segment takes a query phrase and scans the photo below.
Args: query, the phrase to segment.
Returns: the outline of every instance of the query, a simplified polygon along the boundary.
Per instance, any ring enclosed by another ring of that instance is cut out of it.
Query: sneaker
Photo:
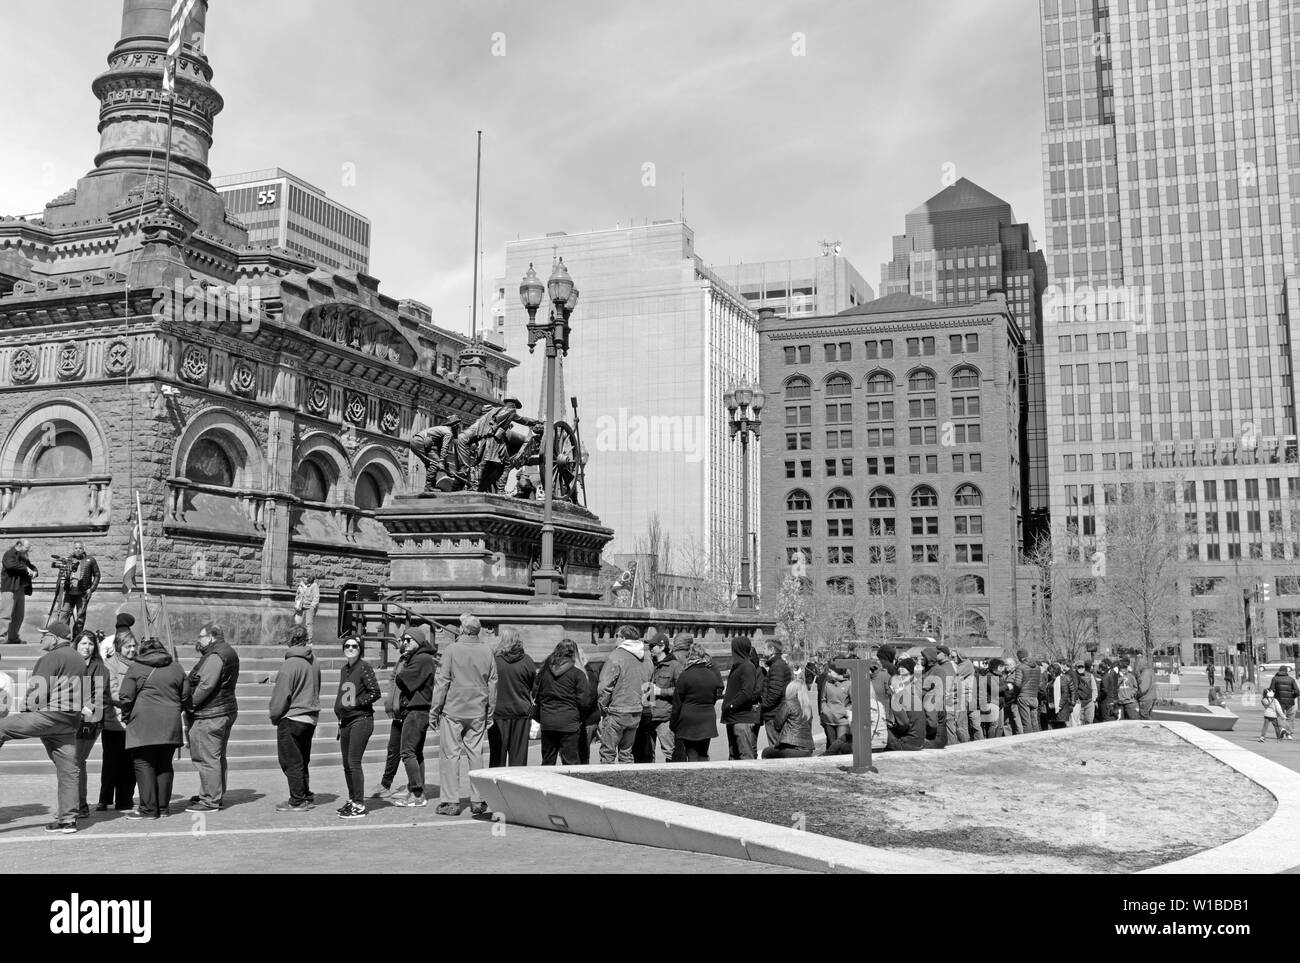
[[[109,805],[106,803],[98,803],[95,808],[94,812],[104,812],[109,809]]]
[[[305,795],[308,803],[315,804],[315,794],[309,791]]]
[[[200,800],[192,803],[184,810],[189,813],[203,813],[220,811],[221,807]]]
[[[310,811],[315,808],[314,804],[309,800],[297,805],[293,804],[292,801],[286,801],[276,806],[275,811],[279,813],[298,813]]]
[[[442,802],[436,808],[436,813],[440,815],[459,816],[461,812],[461,808],[459,803],[447,802]]]
[[[90,818],[90,810],[88,804],[81,804],[76,811],[76,817],[84,819]]]
[[[194,795],[189,798],[189,803],[192,804],[200,802],[202,797],[199,795]]]
[[[381,783],[371,794],[369,798],[376,799],[383,799],[390,798],[395,795],[396,790],[391,787]]]
[[[472,803],[470,807],[471,815],[477,817],[489,814],[489,809],[486,802],[480,802],[476,803]]]
[[[350,811],[352,804],[350,800],[336,810],[336,814],[342,817],[346,812]]]
[[[70,823],[54,821],[45,826],[45,832],[49,834],[73,834],[79,831],[75,822]]]
[[[417,795],[408,791],[403,797],[392,800],[395,806],[406,807],[422,807],[427,806],[428,801],[424,795]]]
[[[1260,736],[1258,737],[1257,738],[1257,742],[1263,743],[1265,742],[1265,738],[1264,736]]]
[[[354,803],[349,803],[349,805],[342,808],[339,813],[340,818],[349,819],[353,819],[366,817],[368,813],[367,809],[362,805]]]
[[[124,817],[131,820],[152,819],[161,818],[157,815],[150,815],[143,813],[137,809],[131,809],[123,813]]]

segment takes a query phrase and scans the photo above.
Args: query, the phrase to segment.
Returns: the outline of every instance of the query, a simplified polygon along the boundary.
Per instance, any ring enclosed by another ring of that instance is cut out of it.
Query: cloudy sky
[[[833,239],[873,286],[906,212],[940,189],[945,166],[1008,200],[1043,244],[1039,137],[1043,126],[1036,0],[662,0],[658,3],[365,0],[211,0],[206,45],[226,107],[218,118],[211,165],[217,175],[280,165],[372,219],[372,269],[387,294],[427,301],[440,325],[467,330],[471,298],[475,131],[483,129],[483,251],[487,282],[502,268],[505,241],[559,230],[576,232],[678,216],[685,177],[686,213],[702,257],[711,264],[808,256]],[[120,0],[0,0],[0,31],[7,37],[5,91],[0,101],[0,213],[34,213],[88,170],[97,147],[97,104],[89,90],[120,30]],[[342,170],[355,164],[356,185],[343,186]]]

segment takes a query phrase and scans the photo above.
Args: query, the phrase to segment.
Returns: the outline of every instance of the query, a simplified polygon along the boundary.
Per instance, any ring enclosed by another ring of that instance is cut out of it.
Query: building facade
[[[1075,557],[1098,550],[1109,492],[1136,479],[1159,484],[1187,520],[1188,581],[1176,635],[1185,659],[1223,658],[1231,640],[1201,630],[1199,585],[1267,582],[1279,588],[1255,626],[1263,629],[1270,657],[1298,652],[1300,598],[1289,591],[1300,566],[1294,380],[1296,348],[1289,307],[1295,301],[1296,249],[1300,227],[1300,124],[1293,106],[1300,25],[1288,4],[1165,3],[1142,0],[1040,0],[1046,127],[1042,147],[1050,288],[1045,299],[1044,345],[1053,538]]]
[[[842,256],[837,245],[828,246],[823,256],[712,266],[713,272],[739,293],[755,311],[767,308],[785,317],[802,317],[837,313],[874,299],[874,291],[848,259]]]
[[[542,400],[542,352],[528,354],[526,315],[515,292],[530,263],[545,280],[556,257],[562,257],[580,291],[568,356],[562,362],[564,388],[557,400],[570,420],[569,397],[578,398],[581,441],[590,454],[586,489],[588,505],[615,533],[611,554],[634,554],[655,514],[673,546],[671,563],[660,562],[664,571],[705,568],[737,572],[741,539],[741,456],[739,442],[730,438],[723,396],[730,385],[758,379],[758,344],[755,314],[740,296],[706,267],[694,251],[694,232],[682,222],[661,222],[648,225],[571,235],[557,234],[507,243],[503,307],[505,352],[521,362],[511,374],[511,387],[529,411]],[[757,519],[757,486],[752,485],[751,519]]]
[[[1018,223],[1009,203],[962,177],[907,214],[905,234],[893,236],[893,260],[881,266],[881,294],[906,293],[942,304],[971,304],[983,299],[990,290],[1002,290],[1024,336],[1025,346],[1021,361],[1022,425],[1026,455],[1022,467],[1022,487],[1026,525],[1025,544],[1031,546],[1050,534],[1046,409],[1043,369],[1042,328],[1042,296],[1047,284],[1046,264],[1027,223]]]
[[[298,177],[279,168],[215,177],[211,182],[226,204],[227,211],[237,216],[248,230],[250,243],[261,246],[280,247],[329,268],[369,273],[371,221],[326,196],[324,192]]]
[[[839,630],[875,639],[920,633],[1013,646],[1019,635],[1019,558],[1022,542],[1021,458],[1019,361],[1024,340],[1004,295],[999,293],[973,305],[938,305],[907,294],[895,294],[834,315],[799,319],[773,317],[760,320],[760,364],[771,424],[762,438],[763,546],[762,579],[766,599],[774,599],[790,577],[813,599],[813,611],[840,610],[846,623]]]
[[[362,273],[329,269],[298,253],[250,246],[248,231],[210,183],[206,160],[221,102],[205,53],[187,45],[178,63],[175,156],[166,198],[153,145],[164,142],[166,112],[158,112],[170,10],[154,0],[124,0],[122,34],[93,88],[100,101],[101,152],[75,187],[50,202],[39,220],[0,219],[0,539],[30,538],[42,576],[28,621],[37,624],[52,587],[49,558],[80,540],[99,561],[105,582],[90,609],[89,626],[111,626],[139,504],[149,590],[169,597],[172,633],[191,639],[202,622],[219,618],[232,641],[262,641],[287,623],[296,580],[314,572],[327,599],[345,582],[383,582],[392,543],[374,513],[395,494],[423,484],[405,440],[411,432],[455,413],[472,420],[492,401],[487,374],[502,381],[513,362],[498,351],[432,326],[425,306],[379,294],[377,281]],[[191,25],[203,32],[208,5],[198,3]]]

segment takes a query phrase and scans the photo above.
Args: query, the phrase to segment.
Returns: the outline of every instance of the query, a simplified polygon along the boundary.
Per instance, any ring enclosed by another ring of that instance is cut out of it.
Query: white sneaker
[[[422,807],[427,806],[428,802],[424,795],[415,795],[409,791],[401,797],[393,800],[394,806],[407,807]]]

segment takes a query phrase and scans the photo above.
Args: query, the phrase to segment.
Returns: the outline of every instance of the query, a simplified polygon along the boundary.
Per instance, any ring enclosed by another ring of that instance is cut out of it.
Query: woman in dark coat
[[[126,727],[126,747],[133,760],[140,799],[138,808],[124,814],[129,819],[156,818],[168,814],[173,780],[173,755],[182,742],[181,704],[187,693],[188,681],[184,671],[157,639],[149,639],[142,644],[136,659],[129,667],[121,685],[119,700]]]
[[[381,699],[381,691],[372,667],[364,658],[363,642],[359,635],[351,635],[343,639],[342,648],[345,662],[341,670],[334,711],[339,723],[338,736],[348,798],[337,811],[338,817],[346,819],[364,818],[368,813],[363,800],[365,795],[362,761],[374,728],[374,703]]]
[[[685,745],[685,762],[708,761],[708,746],[718,733],[716,722],[715,705],[723,694],[723,682],[703,644],[694,641],[689,650],[686,665],[678,678],[674,694],[670,725],[676,739]]]
[[[105,638],[100,644],[100,653],[109,674],[110,704],[105,711],[104,726],[101,736],[102,755],[101,782],[97,811],[107,811],[111,806],[122,812],[132,808],[135,789],[134,767],[125,747],[125,729],[120,712],[120,688],[126,673],[138,650],[138,643],[128,629],[120,638]]]
[[[726,727],[728,746],[728,759],[733,760],[757,759],[757,738],[760,725],[760,706],[761,684],[757,665],[758,659],[749,636],[740,636],[732,640],[731,647],[733,659],[722,702],[721,719]]]
[[[88,776],[86,762],[102,730],[106,711],[111,701],[109,672],[100,656],[98,647],[99,639],[95,632],[83,632],[76,643],[77,652],[86,663],[81,724],[76,741],[76,756],[79,768],[78,789],[78,818],[88,818],[90,814],[87,795]]]
[[[583,720],[595,704],[595,691],[589,684],[586,671],[577,665],[578,649],[573,640],[563,639],[535,675],[532,691],[533,717],[539,722],[543,767],[556,765],[557,756],[564,765],[579,765],[580,742],[584,734]]]

